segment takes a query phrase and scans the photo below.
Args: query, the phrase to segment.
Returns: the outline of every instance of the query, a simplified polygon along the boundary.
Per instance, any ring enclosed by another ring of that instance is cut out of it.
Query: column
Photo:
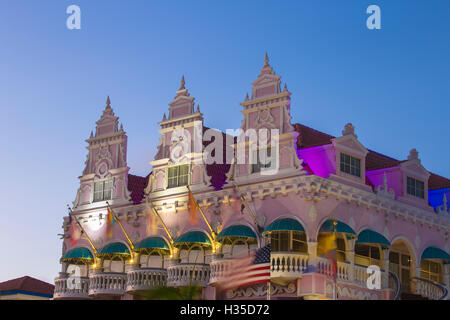
[[[308,240],[307,244],[308,248],[308,265],[311,269],[312,270],[318,270],[317,249],[318,244],[317,241],[314,241]]]
[[[382,278],[382,288],[388,288],[389,286],[389,256],[390,250],[387,248],[386,248],[382,250],[383,253],[382,268],[384,271]]]
[[[347,246],[345,254],[346,258],[346,262],[347,260],[349,264],[348,276],[350,278],[347,280],[352,281],[356,280],[355,279],[355,263],[354,265],[355,255],[354,247],[355,245],[355,239],[351,239],[347,241]]]

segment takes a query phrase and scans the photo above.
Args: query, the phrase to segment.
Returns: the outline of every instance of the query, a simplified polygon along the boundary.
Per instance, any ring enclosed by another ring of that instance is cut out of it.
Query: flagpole
[[[119,224],[123,232],[127,239],[130,244],[132,250],[134,250],[134,246],[128,235],[122,225],[118,218],[113,211],[108,202],[107,200],[106,202],[107,206],[111,213],[113,217]]]
[[[172,245],[174,241],[174,240],[171,234],[156,209],[148,199],[148,194],[146,194],[146,201],[147,205],[149,205],[152,211],[159,219],[163,227],[171,242]]]
[[[68,210],[69,208],[69,213],[70,217],[72,217],[85,235],[87,239],[94,251],[95,257],[97,254],[97,250],[93,244],[93,243],[88,235],[84,229],[76,218],[77,217],[73,215],[73,212],[69,205],[67,203]]]
[[[271,279],[269,275],[269,278],[267,292],[267,300],[271,300]],[[271,231],[269,231],[268,236],[268,243],[271,247]],[[270,250],[270,256],[272,251],[273,250]],[[271,259],[268,260],[271,261]],[[269,270],[270,272],[270,269]]]
[[[338,297],[337,292],[337,286],[338,268],[337,251],[338,247],[337,246],[337,240],[336,227],[338,223],[337,220],[334,220],[333,223],[333,230],[335,242],[336,248],[336,273],[334,281],[335,288],[335,292],[334,297],[336,301]]]
[[[249,211],[250,214],[253,219],[257,227],[258,225],[255,214],[254,215],[253,211],[247,202],[246,198],[244,197],[240,191],[239,187],[237,185],[234,180],[234,177],[232,176],[231,175],[230,180],[237,191],[241,200],[242,201],[243,201],[245,206]]]
[[[215,240],[216,236],[216,234],[212,227],[211,226],[209,222],[206,218],[202,210],[198,204],[198,203],[192,193],[188,185],[187,184],[188,193],[189,191],[192,195],[192,197],[203,218],[210,230],[212,235],[213,240]]]

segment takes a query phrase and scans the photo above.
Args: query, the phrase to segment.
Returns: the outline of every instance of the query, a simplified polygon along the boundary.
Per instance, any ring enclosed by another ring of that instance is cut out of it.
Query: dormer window
[[[93,201],[96,202],[102,201],[109,200],[112,198],[112,188],[113,182],[112,184],[112,179],[108,179],[106,180],[94,182],[94,196]]]
[[[186,165],[182,165],[170,167],[168,169],[168,188],[172,188],[182,186],[188,185],[189,171],[189,166],[187,163]]]
[[[341,153],[340,156],[340,171],[357,177],[361,177],[361,160],[359,159],[343,153]]]
[[[425,194],[424,191],[425,190],[425,186],[424,182],[413,178],[408,176],[407,179],[407,194],[423,199]]]
[[[271,152],[271,148],[269,147],[265,150],[256,150],[253,152],[252,159],[256,159],[256,165],[254,162],[252,165],[252,173],[256,173],[260,172],[265,169],[270,169],[272,164]]]

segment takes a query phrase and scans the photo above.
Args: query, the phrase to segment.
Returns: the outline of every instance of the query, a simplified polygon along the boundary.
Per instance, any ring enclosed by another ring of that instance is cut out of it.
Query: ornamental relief
[[[271,113],[270,108],[267,107],[259,110],[258,113],[256,120],[255,127],[258,129],[263,127],[268,129],[275,128],[277,127],[274,124],[274,118]]]
[[[267,295],[267,290],[268,284],[257,284],[259,285],[254,285],[246,287],[236,289],[228,290],[226,292],[226,298],[229,299],[240,297],[248,298],[249,297],[259,297]],[[293,281],[286,286],[283,286],[275,283],[271,283],[271,295],[284,294],[295,294],[297,290],[296,284]]]

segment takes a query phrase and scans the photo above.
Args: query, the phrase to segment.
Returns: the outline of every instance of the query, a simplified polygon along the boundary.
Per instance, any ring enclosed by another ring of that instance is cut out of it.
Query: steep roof
[[[17,291],[24,293],[31,293],[48,296],[52,297],[53,295],[55,286],[51,284],[28,276],[23,277],[14,279],[3,282],[0,283],[0,294],[17,293]]]
[[[300,134],[297,140],[297,145],[299,149],[307,148],[317,146],[331,144],[331,140],[335,137],[298,123],[294,125],[295,130],[300,133]],[[369,152],[366,157],[366,170],[373,170],[394,167],[407,160],[398,160],[382,154],[372,150],[368,150]],[[429,190],[432,190],[450,187],[450,179],[437,175],[429,171],[430,175],[428,186]]]
[[[145,188],[147,188],[149,177],[151,173],[144,177],[138,176],[130,174],[128,176],[128,190],[130,191],[132,200],[134,204],[138,204],[141,203],[142,199],[144,198],[145,192],[144,193]]]

